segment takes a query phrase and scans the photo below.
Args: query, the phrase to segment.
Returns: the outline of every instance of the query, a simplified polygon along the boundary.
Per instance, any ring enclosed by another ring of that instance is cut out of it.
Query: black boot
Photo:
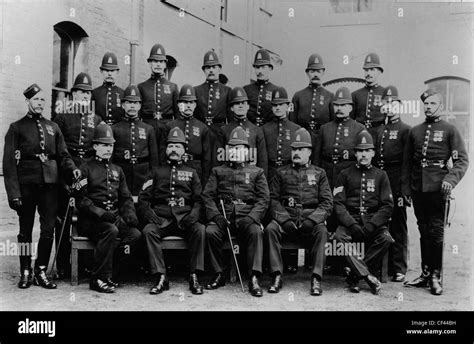
[[[33,281],[33,276],[31,266],[31,257],[29,256],[20,256],[20,270],[21,274],[19,284],[18,282],[18,287],[22,289],[25,289],[30,287]]]
[[[431,294],[436,295],[442,295],[443,290],[442,288],[442,284],[440,278],[440,270],[433,270],[429,284],[431,290]]]
[[[278,293],[282,287],[282,276],[280,273],[277,273],[273,274],[271,285],[269,286],[268,291],[270,293]]]
[[[203,293],[203,288],[198,279],[198,277],[196,273],[191,273],[190,275],[189,284],[189,288],[192,293],[196,295],[204,294]]]
[[[220,287],[225,285],[225,279],[224,275],[220,272],[218,273],[216,273],[208,284],[206,284],[205,289],[216,289]]]
[[[318,296],[322,295],[322,290],[320,282],[320,278],[317,275],[313,274],[311,278],[311,283],[310,294],[314,296]]]
[[[364,277],[364,278],[369,286],[373,294],[377,295],[380,291],[382,287],[382,283],[374,276],[370,274],[368,276]]]
[[[260,286],[259,287],[259,282],[257,277],[256,275],[252,275],[250,280],[249,283],[249,292],[250,292],[252,296],[261,297],[263,294],[263,292]]]
[[[349,270],[349,273],[347,277],[346,276],[346,281],[348,284],[349,290],[353,293],[358,293],[360,292],[360,288],[358,284],[359,282],[359,277],[354,274]]]
[[[430,278],[430,275],[428,266],[424,265],[422,268],[422,272],[420,276],[411,281],[404,282],[404,286],[409,287],[426,287]]]
[[[46,274],[46,268],[36,268],[35,266],[34,279],[34,283],[36,286],[40,286],[46,289],[56,289],[57,285],[48,279],[47,275]]]
[[[169,290],[169,282],[167,278],[166,274],[158,274],[157,279],[155,283],[150,290],[150,292],[149,293],[153,295],[159,294],[166,290]]]
[[[107,283],[106,281],[101,279],[96,278],[92,278],[90,282],[90,289],[93,290],[103,293],[113,293],[115,292],[115,288]]]

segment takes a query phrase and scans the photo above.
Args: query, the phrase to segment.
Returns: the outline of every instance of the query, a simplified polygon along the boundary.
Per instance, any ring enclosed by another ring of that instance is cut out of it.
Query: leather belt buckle
[[[372,126],[372,122],[370,120],[366,120],[365,123],[366,128],[371,128]]]
[[[40,160],[40,161],[44,163],[44,162],[48,160],[48,156],[46,154],[42,153],[40,154],[36,154],[36,155]]]
[[[294,208],[302,209],[303,208],[303,204],[301,203],[295,203],[294,206]]]
[[[213,118],[211,117],[205,117],[205,121],[207,126],[211,126],[213,123]]]
[[[275,164],[276,167],[279,167],[283,166],[283,162],[281,161],[276,161]]]
[[[257,116],[255,120],[257,122],[255,123],[257,126],[261,126],[263,125],[263,121],[262,117],[258,116]]]
[[[334,164],[337,164],[339,161],[339,154],[332,154],[332,157],[331,157]]]
[[[172,207],[176,206],[177,204],[176,200],[173,198],[168,200],[168,205]]]
[[[159,112],[154,113],[154,118],[158,120],[161,120],[162,119],[162,115],[161,112],[157,111]]]
[[[365,207],[361,206],[360,208],[359,206],[359,211],[360,215],[364,215],[367,214],[367,207]]]

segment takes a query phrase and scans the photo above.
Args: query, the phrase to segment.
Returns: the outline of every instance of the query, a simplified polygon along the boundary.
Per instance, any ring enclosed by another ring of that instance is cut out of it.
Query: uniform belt
[[[363,124],[367,127],[366,128],[378,127],[380,125],[384,124],[384,121],[376,121],[366,120],[361,124]]]
[[[68,148],[69,153],[73,156],[78,157],[89,157],[94,155],[94,150],[89,150],[72,148]]]
[[[159,199],[155,202],[153,203],[156,205],[168,205],[173,207],[174,206],[193,206],[194,204],[194,202],[193,201],[184,199],[184,203],[181,203],[182,199],[183,198],[171,198],[169,199]]]
[[[206,116],[208,117],[204,117],[204,123],[209,126],[213,124],[221,124],[221,123],[225,124],[225,119],[219,119],[216,117],[210,117]]]
[[[362,215],[375,213],[378,209],[378,207],[347,207],[350,214],[357,214]]]
[[[250,200],[232,199],[228,199],[228,198],[223,200],[225,204],[243,205],[253,205],[255,204],[255,200]]]
[[[443,168],[447,165],[447,161],[443,160],[430,160],[423,158],[425,159],[419,160],[419,163],[421,167],[436,166]]]
[[[107,201],[103,201],[101,202],[94,202],[94,205],[108,211],[114,212],[118,211],[118,209],[115,202]]]
[[[38,160],[42,161],[51,160],[55,160],[57,159],[57,155],[51,154],[46,154],[42,153],[40,154],[21,154],[20,160]]]
[[[138,164],[147,163],[149,162],[149,158],[148,156],[146,157],[137,157],[128,159],[115,157],[114,156],[113,160],[115,163],[128,164],[133,164],[131,165]]]
[[[321,126],[321,124],[319,122],[315,121],[310,121],[305,125],[306,129],[313,130],[319,130]]]
[[[353,161],[357,160],[353,157],[349,157],[348,159],[345,159],[342,155],[338,154],[333,154],[331,157],[323,156],[323,159],[324,161],[336,164],[340,162],[341,161]]]
[[[280,167],[288,164],[291,163],[291,160],[284,160],[280,161],[269,161],[269,164],[274,167]]]
[[[315,209],[318,207],[311,203],[306,203],[306,204],[295,202],[290,202],[289,200],[285,200],[281,202],[284,207],[294,208],[311,209]]]

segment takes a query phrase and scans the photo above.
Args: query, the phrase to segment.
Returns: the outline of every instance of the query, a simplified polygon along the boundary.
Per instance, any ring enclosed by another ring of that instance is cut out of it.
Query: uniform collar
[[[365,87],[369,89],[378,87],[378,83],[377,83],[370,85],[366,83],[365,82]]]
[[[246,115],[243,119],[238,118],[234,113],[233,117],[234,121],[240,124],[241,124],[245,123],[248,119]]]
[[[183,162],[182,160],[176,161],[167,159],[167,161],[166,161],[169,166],[174,167],[178,167],[182,166]]]
[[[292,163],[292,167],[295,169],[299,169],[308,168],[309,166],[309,162],[303,165],[299,165],[299,164]]]
[[[372,164],[367,165],[369,166],[365,166],[359,165],[357,162],[355,166],[357,167],[355,168],[358,168],[360,170],[368,170],[372,168]]]
[[[425,117],[425,122],[428,123],[435,123],[440,121],[441,120],[440,116],[436,116],[438,117]]]
[[[241,162],[237,163],[237,162],[230,161],[226,164],[228,164],[228,166],[234,169],[242,168],[246,166],[249,163],[245,162]]]
[[[277,123],[286,123],[288,120],[288,116],[285,116],[285,117],[281,119],[276,117],[277,116],[273,116],[273,121]]]
[[[103,86],[108,87],[113,87],[115,86],[115,82],[108,82],[104,81],[103,84]]]
[[[335,122],[339,124],[340,123],[344,123],[348,121],[350,117],[351,116],[347,116],[347,117],[341,119],[337,117],[335,117]]]
[[[258,78],[255,82],[258,86],[263,85],[267,85],[269,83],[269,79],[265,80],[258,80]]]
[[[96,155],[95,156],[95,161],[100,162],[98,163],[106,164],[110,163],[110,159],[105,159],[101,158]]]
[[[39,114],[28,111],[26,115],[28,118],[37,119],[41,119],[43,118],[42,114]]]
[[[218,85],[219,83],[219,81],[217,80],[207,80],[206,78],[206,83],[209,85]]]
[[[124,120],[130,123],[139,121],[140,120],[139,116],[138,116],[134,118],[130,118],[125,115],[124,116]]]
[[[400,122],[400,118],[395,118],[397,119],[389,120],[388,123],[390,124],[394,124]]]
[[[190,120],[194,118],[194,114],[190,116],[185,116],[180,112],[178,116],[179,119],[183,120],[187,121],[185,120]]]
[[[308,86],[309,88],[313,89],[317,89],[322,88],[322,85],[320,84],[314,84],[310,82]]]
[[[159,76],[158,74],[154,73],[152,73],[150,78],[153,80],[165,80],[165,77],[163,76]]]

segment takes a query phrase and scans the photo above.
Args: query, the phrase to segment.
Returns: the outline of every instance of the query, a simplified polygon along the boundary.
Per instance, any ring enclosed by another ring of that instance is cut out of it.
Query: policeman
[[[317,54],[312,54],[309,58],[305,72],[309,80],[309,85],[305,88],[295,93],[292,99],[293,110],[290,114],[290,119],[294,122],[304,127],[311,133],[313,141],[313,148],[321,125],[333,120],[334,118],[333,108],[331,104],[334,97],[333,93],[327,90],[321,85],[323,77],[325,73],[325,68],[321,56]]]
[[[273,91],[272,98],[272,107],[273,117],[271,121],[262,126],[263,133],[264,133],[268,158],[268,180],[271,181],[271,179],[275,173],[276,169],[285,165],[291,163],[291,152],[292,150],[290,146],[294,137],[294,133],[301,127],[289,120],[287,116],[288,114],[289,102],[286,90],[282,87],[278,87]]]
[[[100,117],[94,114],[91,99],[92,89],[91,78],[88,73],[79,73],[76,78],[74,84],[71,89],[72,97],[72,102],[61,111],[58,111],[54,119],[58,125],[63,135],[68,150],[76,166],[80,166],[95,155],[92,147],[92,143],[95,127],[102,121]],[[61,175],[61,185],[58,192],[58,220],[56,224],[56,247],[58,251],[57,258],[57,265],[58,277],[62,279],[67,278],[70,274],[70,252],[69,235],[61,235],[64,221],[70,221],[70,218],[64,218],[69,200],[70,193],[71,189],[69,187],[73,181],[65,175]]]
[[[229,152],[227,145],[231,138],[231,134],[234,129],[239,126],[243,128],[248,138],[250,163],[255,164],[266,171],[268,170],[268,160],[265,139],[262,129],[248,120],[247,115],[249,108],[247,95],[244,89],[240,87],[236,87],[231,91],[230,98],[230,109],[232,114],[232,118],[228,124],[220,128],[218,136],[217,162],[220,164],[228,160],[225,154]]]
[[[36,209],[40,216],[40,233],[37,258],[35,262],[34,277],[34,283],[48,289],[53,289],[57,286],[47,278],[46,271],[49,261],[53,240],[55,223],[57,212],[58,172],[60,168],[73,174],[76,179],[80,176],[80,171],[76,167],[69,154],[62,134],[56,123],[46,119],[42,114],[46,104],[45,93],[37,84],[33,84],[23,92],[28,109],[26,116],[11,124],[7,132],[5,139],[3,162],[4,181],[10,207],[18,213],[20,228],[18,239],[19,244],[27,250],[20,252],[20,263],[21,277],[18,284],[18,288],[29,288],[33,279],[31,268],[32,234]]]
[[[374,149],[373,140],[370,134],[365,130],[357,135],[356,155],[357,164],[346,169],[341,172],[334,187],[334,209],[339,225],[336,231],[336,240],[343,244],[344,252],[352,270],[347,279],[351,292],[358,293],[360,290],[358,286],[359,279],[363,278],[368,284],[374,294],[378,294],[383,285],[373,274],[379,270],[384,256],[393,240],[388,231],[388,225],[393,208],[393,202],[388,175],[383,171],[371,165],[371,161],[374,155]]]
[[[216,273],[207,285],[205,289],[215,289],[226,284],[222,271],[222,244],[226,237],[226,228],[230,225],[230,231],[237,235],[239,242],[246,247],[247,255],[247,263],[249,271],[249,290],[251,295],[259,297],[263,295],[258,279],[262,271],[263,245],[263,231],[262,220],[267,210],[270,199],[268,185],[265,177],[264,170],[249,163],[249,143],[245,130],[241,127],[236,127],[231,133],[231,138],[228,143],[231,146],[229,150],[229,159],[226,163],[212,169],[210,177],[203,192],[203,201],[206,211],[206,217],[209,222],[206,231],[206,235],[208,243],[210,263]],[[225,214],[222,213],[221,200],[224,202]]]
[[[95,151],[95,158],[81,166],[82,178],[77,186],[79,190],[76,203],[79,211],[78,233],[88,237],[96,243],[94,255],[94,265],[89,289],[104,293],[113,293],[118,286],[112,279],[113,264],[117,238],[121,239],[119,250],[119,265],[121,270],[126,271],[125,267],[129,267],[136,253],[141,233],[137,228],[138,222],[131,194],[127,186],[125,176],[121,168],[110,161],[115,141],[111,127],[104,123],[100,123],[95,130],[93,142],[93,147]]]
[[[365,127],[349,117],[353,104],[349,90],[345,87],[341,87],[336,92],[333,104],[335,116],[334,120],[322,126],[318,136],[313,158],[314,164],[324,169],[328,177],[331,188],[332,188],[338,175],[342,170],[351,166],[355,165],[355,157],[353,148],[357,140],[357,136]]]
[[[410,130],[405,148],[404,156],[402,194],[411,195],[420,235],[422,274],[414,280],[406,283],[407,286],[416,287],[426,287],[428,282],[433,295],[442,295],[442,282],[439,277],[442,266],[442,255],[444,235],[444,226],[445,200],[464,175],[467,169],[469,162],[463,139],[455,126],[439,118],[443,109],[442,96],[430,88],[421,95],[421,99],[424,104],[425,121]],[[448,167],[448,162],[451,158],[452,168]]]
[[[271,106],[272,92],[278,87],[269,81],[269,77],[273,68],[269,52],[264,49],[259,49],[256,54],[253,65],[257,80],[243,87],[248,96],[250,108],[248,114],[249,119],[254,125],[261,126],[272,119],[272,110]]]
[[[205,237],[205,226],[198,222],[201,208],[201,184],[196,171],[190,167],[183,164],[182,158],[185,153],[186,139],[181,129],[175,127],[169,132],[166,153],[168,159],[166,165],[154,168],[150,176],[144,184],[142,190],[139,195],[138,210],[140,217],[146,225],[143,232],[150,263],[151,273],[156,275],[156,281],[150,290],[150,294],[157,294],[169,289],[169,282],[166,275],[166,270],[161,243],[162,238],[169,236],[179,236],[187,239],[190,252],[190,271],[189,288],[193,294],[203,294],[203,289],[198,279],[198,272],[204,271]]]
[[[351,117],[360,123],[364,124],[367,129],[372,136],[375,141],[378,135],[382,131],[385,120],[385,115],[380,110],[382,103],[382,99],[384,88],[378,84],[378,79],[384,70],[380,63],[379,55],[371,53],[366,56],[363,67],[365,74],[365,78],[366,82],[365,86],[353,92],[352,96],[354,107]]]
[[[409,199],[401,193],[401,179],[404,147],[411,127],[400,120],[401,101],[399,97],[397,88],[393,86],[387,86],[383,94],[383,104],[381,111],[387,115],[388,122],[384,127],[377,139],[377,143],[375,159],[375,166],[385,171],[389,177],[392,193],[395,198],[393,211],[389,227],[390,234],[394,238],[395,242],[391,245],[389,255],[389,272],[393,273],[393,282],[403,282],[406,274],[407,266],[407,218],[406,207],[411,205]]]
[[[121,88],[115,85],[115,81],[118,77],[119,71],[117,56],[111,52],[106,52],[103,57],[101,66],[99,67],[104,81],[102,85],[94,89],[92,93],[92,100],[95,104],[95,113],[103,119],[107,124],[112,125],[120,121],[124,114],[121,100],[124,94],[124,90]]]
[[[171,128],[178,127],[184,132],[185,138],[185,152],[182,157],[184,164],[196,170],[203,186],[207,181],[211,167],[211,157],[210,130],[207,125],[196,119],[193,115],[196,107],[196,96],[194,88],[187,84],[182,86],[179,95],[178,102],[180,113],[177,119],[167,123],[166,133],[167,135]],[[161,150],[163,153],[166,149],[166,143],[161,143]]]
[[[166,137],[165,130],[165,123],[173,119],[178,115],[179,111],[177,103],[178,95],[178,88],[176,84],[166,79],[165,74],[167,63],[167,59],[164,47],[160,44],[155,44],[151,49],[148,61],[151,71],[151,77],[137,86],[141,93],[142,103],[142,107],[139,114],[143,122],[153,126],[155,131],[157,145]]]
[[[276,175],[270,182],[271,203],[270,208],[273,220],[265,229],[265,239],[267,247],[272,281],[268,292],[277,294],[282,286],[282,276],[283,264],[281,250],[282,237],[302,240],[311,251],[312,271],[310,294],[317,296],[322,295],[322,289],[320,283],[322,277],[325,258],[325,246],[328,234],[325,224],[326,219],[332,211],[333,201],[331,190],[324,170],[310,164],[310,157],[312,150],[311,136],[306,129],[302,128],[296,131],[291,148],[291,157],[292,163],[277,169]]]
[[[219,128],[228,122],[229,110],[229,99],[231,88],[221,83],[219,77],[222,66],[215,51],[209,51],[205,53],[202,69],[207,80],[201,85],[194,87],[197,99],[197,105],[195,111],[195,117],[206,124],[210,129],[210,144],[213,148],[211,154],[212,166],[217,166],[216,155],[216,140]]]
[[[124,118],[119,122],[112,126],[113,133],[116,140],[114,147],[113,162],[120,166],[125,174],[127,185],[133,196],[137,196],[146,178],[153,167],[158,166],[158,150],[154,130],[152,126],[142,122],[138,116],[141,105],[141,99],[139,89],[134,85],[129,85],[126,89],[122,101],[122,106],[125,112]]]

